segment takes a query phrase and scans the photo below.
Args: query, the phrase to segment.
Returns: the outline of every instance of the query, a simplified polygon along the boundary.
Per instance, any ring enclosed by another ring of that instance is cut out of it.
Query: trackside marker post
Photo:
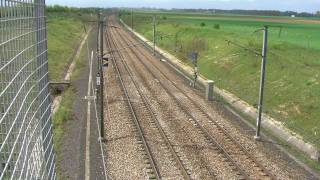
[[[207,81],[206,92],[206,99],[209,101],[213,101],[213,100],[214,96],[213,98],[214,86],[214,81],[210,80]]]

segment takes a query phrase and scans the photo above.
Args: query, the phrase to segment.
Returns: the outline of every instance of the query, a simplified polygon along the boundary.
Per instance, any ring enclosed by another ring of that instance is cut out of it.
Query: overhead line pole
[[[156,17],[154,14],[153,19],[153,54],[155,57],[156,51]]]
[[[263,39],[263,43],[262,54],[261,54],[255,50],[251,49],[237,43],[231,42],[233,41],[226,40],[227,42],[244,49],[246,50],[262,57],[261,68],[260,84],[259,95],[258,112],[258,116],[256,121],[257,125],[256,134],[254,137],[256,140],[260,140],[262,138],[260,137],[262,118],[263,107],[264,91],[265,82],[266,66],[267,59],[268,41],[268,32],[269,26],[265,25],[263,29],[260,29],[264,31]]]
[[[97,33],[97,37],[96,41],[97,43],[96,42],[97,46],[96,48],[97,52],[98,55],[99,51],[99,39],[100,25],[100,21],[99,23],[100,18],[100,14],[99,12],[97,18],[99,19],[95,22],[97,22],[97,28],[98,26]]]
[[[268,40],[268,26],[264,26],[264,30],[263,45],[262,55],[261,72],[260,86],[259,99],[258,113],[257,124],[257,129],[255,137],[256,140],[260,140],[261,123],[262,119],[263,104],[264,92],[265,78],[266,64],[267,58]]]
[[[103,44],[104,34],[104,22],[102,17],[102,13],[100,11],[99,16],[99,23],[100,39],[99,62],[99,66],[100,82],[100,138],[103,139],[104,139],[104,83],[103,66],[103,59],[104,51],[103,53],[104,47],[104,42]]]
[[[133,31],[133,8],[131,8],[131,28]]]

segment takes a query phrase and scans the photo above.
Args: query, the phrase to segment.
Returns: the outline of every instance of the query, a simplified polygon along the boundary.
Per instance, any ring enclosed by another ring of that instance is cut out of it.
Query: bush
[[[162,18],[163,20],[167,20],[167,17],[166,16],[162,16]]]
[[[46,11],[50,13],[96,13],[100,10],[97,8],[80,8],[64,6],[56,5],[52,5],[54,6],[46,6]]]
[[[208,50],[208,45],[207,41],[203,38],[199,37],[194,37],[194,38],[188,41],[183,43],[184,45],[184,47],[182,49],[183,53],[187,56],[186,57],[192,52],[196,52],[200,53],[205,51]]]
[[[215,24],[214,27],[214,29],[220,29],[220,24]]]
[[[176,23],[175,24],[174,22],[173,27],[178,28],[180,27],[180,25]]]
[[[199,25],[202,27],[206,26],[207,25],[203,22]]]

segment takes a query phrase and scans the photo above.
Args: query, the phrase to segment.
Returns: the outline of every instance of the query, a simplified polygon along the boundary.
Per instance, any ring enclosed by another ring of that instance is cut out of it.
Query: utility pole
[[[131,28],[133,31],[133,8],[131,8]]]
[[[156,53],[156,17],[154,14],[153,19],[153,54],[155,57]]]
[[[178,44],[178,31],[175,35],[175,47],[174,52],[178,52],[178,46],[177,48]]]
[[[265,78],[266,63],[267,59],[268,40],[268,26],[264,26],[263,46],[262,54],[261,73],[260,85],[259,100],[258,112],[257,125],[257,129],[255,137],[254,137],[256,140],[260,140],[261,123],[262,119],[263,103],[264,92]]]
[[[100,41],[99,54],[99,60],[98,64],[99,64],[98,70],[100,75],[100,138],[103,139],[104,139],[104,84],[103,65],[103,57],[104,51],[103,53],[104,47],[104,42],[103,44],[104,34],[104,23],[101,11],[99,14],[99,27]]]
[[[97,39],[96,40],[97,44],[96,42],[97,46],[96,49],[98,54],[99,52],[99,42],[98,44],[99,40],[99,38],[100,34],[99,36],[100,28],[100,13],[98,13],[97,18],[97,22],[96,20],[97,24],[97,28],[98,26],[97,33]]]

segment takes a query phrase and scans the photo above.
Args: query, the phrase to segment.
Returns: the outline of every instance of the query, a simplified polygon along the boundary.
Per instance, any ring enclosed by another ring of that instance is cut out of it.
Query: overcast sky
[[[320,10],[320,0],[46,0],[47,4],[50,5],[56,4],[63,5],[81,7],[145,7],[168,8],[189,8],[222,9],[246,9],[269,10],[280,10],[284,11],[289,10],[301,12],[315,12]]]

